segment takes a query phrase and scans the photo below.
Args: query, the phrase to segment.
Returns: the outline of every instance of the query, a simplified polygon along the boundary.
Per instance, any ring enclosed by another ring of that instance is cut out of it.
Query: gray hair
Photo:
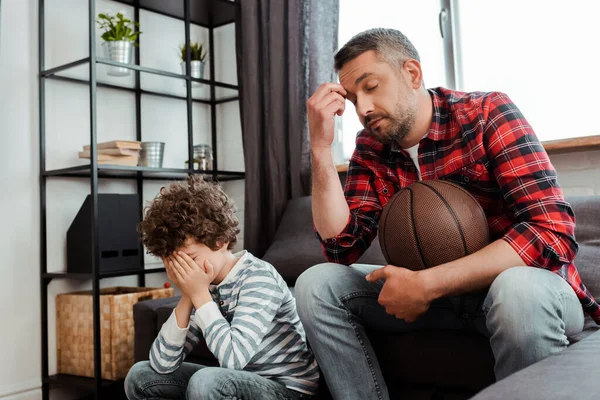
[[[360,33],[356,35],[345,44],[334,56],[334,67],[337,72],[348,62],[368,51],[373,50],[382,58],[391,65],[401,67],[404,61],[408,59],[414,59],[420,62],[420,57],[415,47],[406,36],[396,29],[374,28]]]

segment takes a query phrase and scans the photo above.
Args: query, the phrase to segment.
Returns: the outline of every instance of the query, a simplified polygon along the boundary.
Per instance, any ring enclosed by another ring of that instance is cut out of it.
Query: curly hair
[[[186,181],[174,183],[167,187],[163,187],[155,199],[144,210],[144,218],[137,228],[143,243],[149,253],[159,257],[167,256],[177,249],[185,245],[188,238],[194,239],[215,251],[228,242],[228,249],[233,248],[237,241],[238,228],[239,222],[234,215],[235,207],[218,184],[205,181],[200,175],[192,175]]]

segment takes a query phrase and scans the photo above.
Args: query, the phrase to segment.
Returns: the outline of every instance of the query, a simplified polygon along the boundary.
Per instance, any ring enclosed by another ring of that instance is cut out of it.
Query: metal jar
[[[162,168],[164,152],[165,142],[142,142],[141,145],[139,164],[141,166],[157,168]]]
[[[191,77],[198,79],[203,79],[204,70],[205,62],[196,60],[192,60],[190,63]],[[181,65],[182,75],[186,75],[186,62],[181,62],[180,65]],[[198,87],[203,84],[199,82],[192,82],[192,87]],[[185,80],[184,85],[185,87]]]
[[[131,64],[133,52],[133,42],[129,41],[109,41],[103,43],[105,57],[112,61],[127,64]],[[107,74],[113,76],[130,76],[131,70],[127,68],[115,66],[107,66],[108,70]]]
[[[203,144],[193,146],[194,164],[194,169],[202,171],[208,171],[212,170],[213,164],[213,155],[212,150],[210,145]]]

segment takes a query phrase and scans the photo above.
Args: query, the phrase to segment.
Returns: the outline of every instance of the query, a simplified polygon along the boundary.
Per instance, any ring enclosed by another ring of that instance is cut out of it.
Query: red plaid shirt
[[[429,90],[433,103],[433,120],[426,137],[420,141],[418,160],[423,180],[442,179],[458,184],[468,190],[480,203],[487,217],[491,240],[502,239],[511,245],[527,265],[550,270],[565,279],[575,291],[585,310],[600,324],[600,307],[583,284],[573,261],[578,249],[574,236],[575,218],[571,206],[564,200],[562,191],[557,182],[556,173],[534,132],[519,110],[504,93],[465,93],[438,88]],[[330,261],[349,265],[359,258],[377,235],[378,222],[383,208],[396,191],[418,181],[417,170],[410,156],[395,144],[381,144],[366,129],[357,135],[355,150],[350,162],[344,193],[350,209],[350,216],[346,228],[336,237],[322,241],[325,256]]]

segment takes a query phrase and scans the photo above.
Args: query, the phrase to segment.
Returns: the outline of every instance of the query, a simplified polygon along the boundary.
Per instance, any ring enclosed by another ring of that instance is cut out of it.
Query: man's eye
[[[375,85],[369,88],[367,88],[367,91],[370,92],[374,90],[378,87],[378,83],[377,85]]]

